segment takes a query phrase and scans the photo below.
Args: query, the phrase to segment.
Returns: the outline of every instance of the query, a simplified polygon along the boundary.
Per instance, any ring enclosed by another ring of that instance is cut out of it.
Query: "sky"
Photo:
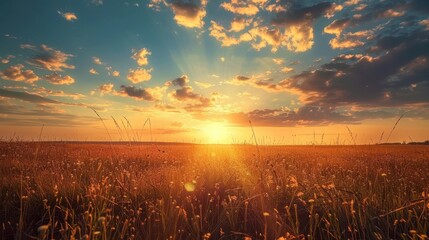
[[[5,139],[35,140],[160,141],[205,143],[251,143],[256,138],[260,144],[372,144],[376,143],[422,141],[429,139],[429,0],[368,1],[364,0],[331,1],[281,0],[77,0],[38,1],[26,0],[2,0],[0,6],[0,138]]]

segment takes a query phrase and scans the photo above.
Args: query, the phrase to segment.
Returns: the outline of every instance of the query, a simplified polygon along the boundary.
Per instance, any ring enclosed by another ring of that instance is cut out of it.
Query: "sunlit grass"
[[[87,144],[3,142],[0,146],[1,205],[0,216],[2,239],[224,239],[426,239],[428,234],[429,188],[429,148],[424,146],[313,146],[291,147],[240,145],[130,144]]]

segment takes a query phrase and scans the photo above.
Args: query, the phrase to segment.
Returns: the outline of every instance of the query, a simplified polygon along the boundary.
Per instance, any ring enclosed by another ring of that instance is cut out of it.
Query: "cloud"
[[[329,34],[333,34],[337,36],[338,37],[343,31],[345,29],[351,25],[352,24],[350,19],[346,18],[344,19],[339,19],[335,20],[329,24],[329,25],[324,28],[324,32]]]
[[[9,100],[12,99],[0,99],[0,112],[7,114],[7,117],[0,118],[0,122],[4,125],[23,126],[40,126],[43,124],[51,126],[62,126],[67,127],[74,126],[91,125],[98,120],[94,117],[89,117],[70,114],[66,114],[63,109],[57,107],[51,104],[46,104],[46,102],[37,102],[29,101],[32,106],[25,106],[21,103],[16,104]],[[11,98],[13,99],[17,95],[12,94]],[[3,93],[0,88],[0,95],[4,94]]]
[[[144,48],[142,48],[139,50],[134,52],[133,56],[132,54],[132,59],[134,59],[140,67],[141,66],[146,66],[148,64],[148,60],[147,56],[151,55],[151,53],[148,49]]]
[[[0,87],[0,96],[4,97],[17,99],[29,102],[36,103],[45,103],[60,104],[61,102],[47,98],[34,94],[29,93],[25,92],[9,91],[11,90],[1,89]]]
[[[146,88],[146,89],[133,86],[129,86],[121,85],[121,90],[117,92],[118,95],[127,96],[140,100],[151,101],[159,101],[162,96],[162,92],[165,91],[165,88],[155,87],[157,88]]]
[[[327,125],[335,123],[357,123],[357,119],[349,115],[345,112],[337,111],[334,107],[314,106],[304,106],[294,110],[286,108],[270,109],[258,109],[245,113],[234,113],[227,116],[227,118],[232,124],[244,125],[248,124],[249,119],[252,121],[252,125],[257,126],[283,127],[288,126],[302,126],[323,125]]]
[[[281,72],[286,73],[288,73],[294,71],[294,69],[290,67],[283,67],[281,70]]]
[[[174,86],[178,86],[182,87],[186,86],[189,81],[188,76],[186,75],[182,75],[182,76],[173,80],[172,83]]]
[[[221,42],[221,46],[226,47],[227,47],[240,44],[242,42],[246,42],[252,40],[252,36],[248,33],[247,32],[240,35],[236,37],[227,34],[227,30],[222,26],[214,21],[211,21],[211,26],[209,27],[210,35],[210,36],[214,37],[217,41]]]
[[[314,41],[313,24],[314,20],[322,16],[329,18],[333,16],[335,12],[340,11],[343,7],[334,3],[326,2],[319,3],[308,7],[303,7],[299,4],[295,3],[287,4],[287,7],[278,7],[272,6],[268,10],[277,12],[277,16],[268,24],[264,24],[263,18],[248,19],[241,17],[244,15],[252,16],[257,14],[261,8],[262,11],[267,1],[245,1],[231,0],[231,2],[225,2],[221,4],[224,9],[240,16],[236,16],[231,22],[231,28],[228,30],[217,22],[212,20],[209,28],[210,34],[225,47],[237,45],[243,42],[251,42],[252,48],[258,51],[267,47],[271,47],[271,52],[276,52],[279,48],[284,47],[293,52],[305,52],[312,48]],[[241,32],[241,34],[232,34]]]
[[[7,64],[11,61],[9,60],[15,58],[15,56],[13,55],[9,55],[3,58],[0,58],[0,62],[4,64]]]
[[[365,43],[363,38],[366,38],[368,41],[371,37],[372,39],[373,31],[368,30],[366,31],[361,31],[353,33],[349,32],[341,35],[337,37],[330,40],[330,46],[334,49],[354,48],[359,47],[364,45]]]
[[[169,4],[169,5],[173,11],[174,15],[174,20],[180,25],[189,28],[202,28],[204,25],[204,20],[203,20],[206,15],[206,11],[205,9],[207,2],[206,0],[201,0],[199,4],[193,2],[189,2],[181,0],[179,0]]]
[[[246,27],[250,25],[251,21],[244,18],[236,17],[231,21],[231,26],[229,31],[232,32],[238,32],[243,31]]]
[[[77,100],[85,97],[85,95],[78,93],[65,93],[64,91],[60,90],[53,90],[47,89],[43,87],[38,87],[40,88],[35,89],[35,92],[40,95],[45,96],[65,97],[67,97]]]
[[[117,77],[119,77],[120,76],[120,72],[115,70],[115,71],[112,72],[112,76]]]
[[[57,11],[58,13],[59,14],[65,19],[68,21],[73,21],[78,20],[78,19],[75,13],[71,12],[67,12],[63,13],[59,11]]]
[[[26,70],[24,69],[24,65],[20,64],[16,64],[18,65],[11,66],[1,71],[0,72],[0,78],[7,80],[17,81],[21,81],[29,83],[32,83],[39,80],[39,77],[31,70]]]
[[[251,35],[254,42],[252,42],[252,48],[253,48],[258,51],[263,48],[268,47],[266,46],[271,45],[272,49],[271,52],[276,52],[281,45],[282,44],[283,36],[279,28],[271,28],[264,26],[266,27],[256,27],[249,30],[250,35]],[[259,41],[256,41],[258,37]]]
[[[270,4],[266,6],[265,10],[269,12],[274,12],[278,13],[281,12],[285,12],[286,10],[286,8],[280,4]]]
[[[103,63],[100,58],[96,57],[92,57],[94,63],[98,65],[102,65]]]
[[[329,106],[322,106],[306,105],[299,108],[291,109],[286,107],[273,109],[258,109],[245,113],[242,112],[227,114],[219,118],[228,120],[231,124],[244,125],[244,126],[248,125],[248,121],[251,120],[253,126],[283,127],[304,126],[316,126],[336,124],[359,124],[362,120],[371,119],[381,119],[392,118],[400,116],[406,112],[404,117],[418,119],[429,119],[429,111],[426,109],[414,109],[410,108],[398,109],[385,108],[369,109],[340,108]]]
[[[342,55],[323,65],[318,70],[306,71],[281,81],[279,85],[292,92],[300,95],[302,101],[308,104],[319,105],[337,105],[380,106],[403,106],[419,104],[427,105],[429,101],[429,81],[426,76],[429,76],[429,50],[427,46],[429,42],[429,33],[425,31],[417,31],[401,36],[386,36],[382,33],[374,47],[380,55],[376,57],[364,55]]]
[[[172,94],[173,98],[180,101],[195,100],[199,100],[201,96],[202,95],[197,94],[193,92],[193,88],[190,86],[182,86],[184,87],[175,90]]]
[[[56,73],[53,73],[49,75],[45,75],[45,79],[51,83],[51,84],[60,85],[70,85],[74,83],[76,81],[72,77],[68,75],[62,76],[60,74]]]
[[[111,93],[113,91],[114,85],[115,84],[109,83],[105,83],[107,84],[103,84],[99,86],[99,89],[102,94],[109,93]]]
[[[248,85],[252,86],[256,88],[262,89],[269,92],[274,92],[285,91],[277,84],[273,83],[273,80],[265,77],[264,75],[258,76],[247,77],[247,76],[238,75],[231,80],[232,81],[227,81],[228,84],[237,85]]]
[[[247,3],[244,1],[231,0],[231,2],[223,2],[220,6],[225,9],[225,10],[233,13],[239,15],[243,15],[252,16],[256,15],[259,11],[259,9],[256,5],[251,3]]]
[[[134,83],[138,83],[146,81],[149,81],[151,78],[151,71],[153,70],[152,68],[148,69],[139,68],[134,70],[132,69],[129,70],[127,77],[130,81]]]
[[[180,87],[181,88],[176,89],[169,94],[171,98],[176,100],[180,102],[185,102],[188,104],[183,108],[187,111],[192,112],[202,111],[201,110],[212,106],[216,100],[216,94],[209,98],[203,96],[194,92],[192,87],[187,85],[190,82],[186,74],[172,81],[172,85]]]
[[[288,50],[296,52],[304,52],[312,48],[312,47],[314,43],[313,38],[314,38],[313,29],[309,24],[304,22],[305,23],[303,23],[299,25],[293,25],[289,27],[286,28],[285,35],[285,44]]]
[[[91,0],[92,3],[97,6],[102,5],[103,5],[103,0]]]
[[[89,71],[90,74],[96,75],[100,74],[93,68],[92,67]]]
[[[285,12],[279,13],[277,17],[273,19],[273,23],[277,25],[299,25],[304,22],[312,21],[333,11],[338,11],[339,9],[335,3],[327,2],[322,2],[320,3],[306,7],[302,7],[298,5],[293,5]]]
[[[214,84],[203,82],[195,81],[195,84],[201,88],[209,88],[214,86]]]
[[[155,11],[159,11],[161,10],[161,6],[160,6],[163,1],[164,0],[150,0],[149,4],[148,2],[148,7],[154,9]]]
[[[30,49],[37,52],[37,54],[29,60],[29,63],[37,67],[45,69],[52,71],[63,71],[64,68],[69,69],[74,69],[75,66],[67,63],[70,57],[74,56],[54,49],[42,44],[39,48],[29,45],[21,45],[21,49],[22,48]]]
[[[274,58],[272,59],[274,63],[278,65],[282,65],[284,63],[284,59],[280,58]]]
[[[421,20],[419,23],[424,26],[426,31],[429,31],[429,18],[427,19]]]
[[[351,17],[348,17],[334,20],[334,21],[324,28],[324,32],[326,33],[335,35],[335,38],[331,39],[330,44],[332,48],[352,48],[364,45],[363,39],[359,39],[359,37],[356,33],[370,32],[373,30],[362,30],[361,26],[365,23],[382,20],[389,21],[393,18],[397,18],[403,16],[409,6],[401,1],[384,1],[371,5],[371,7],[359,8],[365,11],[361,14],[356,14]],[[352,28],[354,27],[359,27],[359,31],[354,33],[348,32],[344,33],[348,28]],[[351,5],[357,1],[348,1]],[[380,31],[380,27],[376,30]]]
[[[307,7],[302,7],[293,5],[285,12],[279,13],[276,18],[272,20],[272,25],[284,27],[284,37],[282,37],[282,45],[286,46],[288,50],[296,52],[304,52],[312,48],[314,41],[314,36],[312,24],[314,20],[322,16],[331,17],[337,11],[342,10],[335,3],[323,2]]]
[[[240,81],[246,81],[252,79],[250,77],[242,76],[243,75],[239,75],[235,77],[235,80]]]

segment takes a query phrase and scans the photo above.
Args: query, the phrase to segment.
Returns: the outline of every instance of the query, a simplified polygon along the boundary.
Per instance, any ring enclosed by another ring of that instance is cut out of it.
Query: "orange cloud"
[[[147,88],[140,88],[133,86],[128,86],[122,85],[120,91],[114,91],[115,96],[116,95],[123,96],[128,96],[134,98],[138,100],[154,101],[158,101],[162,98],[167,87],[165,86],[161,87]]]
[[[148,64],[148,60],[147,56],[151,55],[151,53],[148,49],[144,48],[141,49],[137,51],[132,55],[132,59],[136,60],[137,64],[140,66],[144,66]]]
[[[281,45],[282,39],[283,38],[282,34],[278,28],[260,27],[256,27],[249,30],[250,35],[252,36],[254,40],[259,39],[259,41],[256,41],[252,43],[252,48],[253,48],[258,51],[263,48],[264,48],[268,45],[271,45],[272,49],[271,50],[272,52],[276,52]]]
[[[78,19],[75,13],[69,12],[63,13],[59,11],[57,11],[58,13],[59,14],[65,19],[68,21],[73,21],[78,20]]]
[[[242,2],[242,1],[235,0],[231,0],[231,2],[223,2],[220,6],[226,10],[235,14],[243,15],[252,16],[256,15],[259,11],[259,9],[255,4]]]
[[[100,86],[99,85],[99,89],[102,94],[107,93],[111,93],[113,90],[114,84],[110,83],[106,83],[108,84],[104,84]]]
[[[294,69],[289,67],[284,67],[280,70],[284,73],[288,73],[294,71]]]
[[[420,24],[424,26],[426,31],[429,31],[429,18],[424,20],[423,20],[419,22]]]
[[[32,83],[39,80],[39,77],[31,70],[24,70],[24,65],[20,64],[16,64],[18,65],[11,66],[1,71],[0,72],[0,76],[2,79],[16,81],[21,81],[29,83]]]
[[[229,31],[235,32],[239,32],[245,29],[251,22],[251,20],[247,20],[243,18],[237,18],[237,17],[232,20],[230,29]]]
[[[224,27],[220,25],[214,21],[211,21],[211,26],[209,27],[210,35],[210,36],[214,37],[217,41],[221,42],[221,46],[226,47],[230,46],[237,45],[242,42],[246,42],[251,40],[252,38],[250,34],[246,33],[242,34],[236,38],[237,37],[228,36],[228,35]]]
[[[75,69],[75,66],[67,63],[70,57],[74,56],[54,49],[42,44],[38,50],[35,46],[28,45],[24,45],[26,46],[21,45],[21,48],[27,48],[39,52],[35,56],[30,59],[29,63],[40,68],[46,69],[52,71],[63,71],[63,68],[71,69]]]
[[[274,58],[272,59],[275,64],[280,65],[284,63],[284,59],[280,58]]]
[[[115,71],[112,72],[112,76],[117,77],[119,77],[120,76],[120,72],[115,70]]]
[[[98,65],[102,65],[103,63],[100,58],[96,57],[94,57],[92,58],[94,63]]]
[[[96,75],[100,74],[93,68],[92,67],[89,71],[90,74]]]
[[[330,44],[333,49],[356,48],[355,47],[363,46],[365,43],[360,39],[364,38],[368,38],[367,39],[372,37],[372,31],[366,30],[368,31],[360,31],[353,33],[347,33],[339,36],[330,40]]]
[[[85,97],[85,95],[78,93],[65,93],[64,91],[60,90],[53,90],[47,89],[43,87],[40,87],[36,89],[36,93],[40,95],[47,96],[66,97],[73,98],[71,99],[77,100]]]
[[[68,75],[64,76],[59,75],[61,74],[55,73],[53,73],[49,75],[45,75],[45,79],[51,83],[51,84],[60,85],[69,85],[74,83],[75,81],[72,77]]]
[[[200,5],[192,4],[194,3],[183,2],[179,1],[171,4],[171,9],[172,9],[175,16],[174,15],[174,20],[180,25],[189,28],[201,28],[205,25],[203,20],[206,15],[205,5],[207,4],[206,0],[202,0]]]
[[[127,77],[131,82],[135,83],[139,83],[145,81],[149,81],[151,78],[151,71],[154,69],[147,69],[139,68],[134,70],[132,69],[129,70]]]
[[[13,55],[8,55],[8,56],[4,58],[0,58],[0,62],[4,64],[7,64],[11,61],[9,60],[16,57]]]
[[[288,49],[288,50],[296,52],[303,52],[308,50],[311,49],[314,43],[313,38],[314,38],[313,29],[309,22],[305,22],[300,24],[291,26],[286,28],[285,33],[285,44]]]

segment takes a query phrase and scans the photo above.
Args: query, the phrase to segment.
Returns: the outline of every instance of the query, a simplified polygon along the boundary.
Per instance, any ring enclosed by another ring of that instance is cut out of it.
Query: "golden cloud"
[[[76,81],[72,77],[68,75],[62,76],[60,74],[56,73],[53,73],[49,75],[45,75],[45,79],[51,83],[51,84],[60,85],[69,85],[74,83]]]
[[[143,48],[139,50],[134,52],[133,56],[132,54],[132,59],[136,60],[137,64],[140,66],[146,66],[148,64],[148,60],[147,56],[151,55],[151,53],[148,49],[144,48]]]
[[[151,71],[153,70],[152,68],[148,69],[139,68],[134,70],[132,69],[129,70],[127,77],[130,81],[134,83],[138,83],[146,81],[149,81],[151,78]]]
[[[21,81],[29,83],[32,83],[39,80],[39,77],[31,70],[24,70],[24,65],[20,64],[16,64],[18,65],[11,66],[1,71],[0,72],[0,76],[2,79],[16,81]]]

